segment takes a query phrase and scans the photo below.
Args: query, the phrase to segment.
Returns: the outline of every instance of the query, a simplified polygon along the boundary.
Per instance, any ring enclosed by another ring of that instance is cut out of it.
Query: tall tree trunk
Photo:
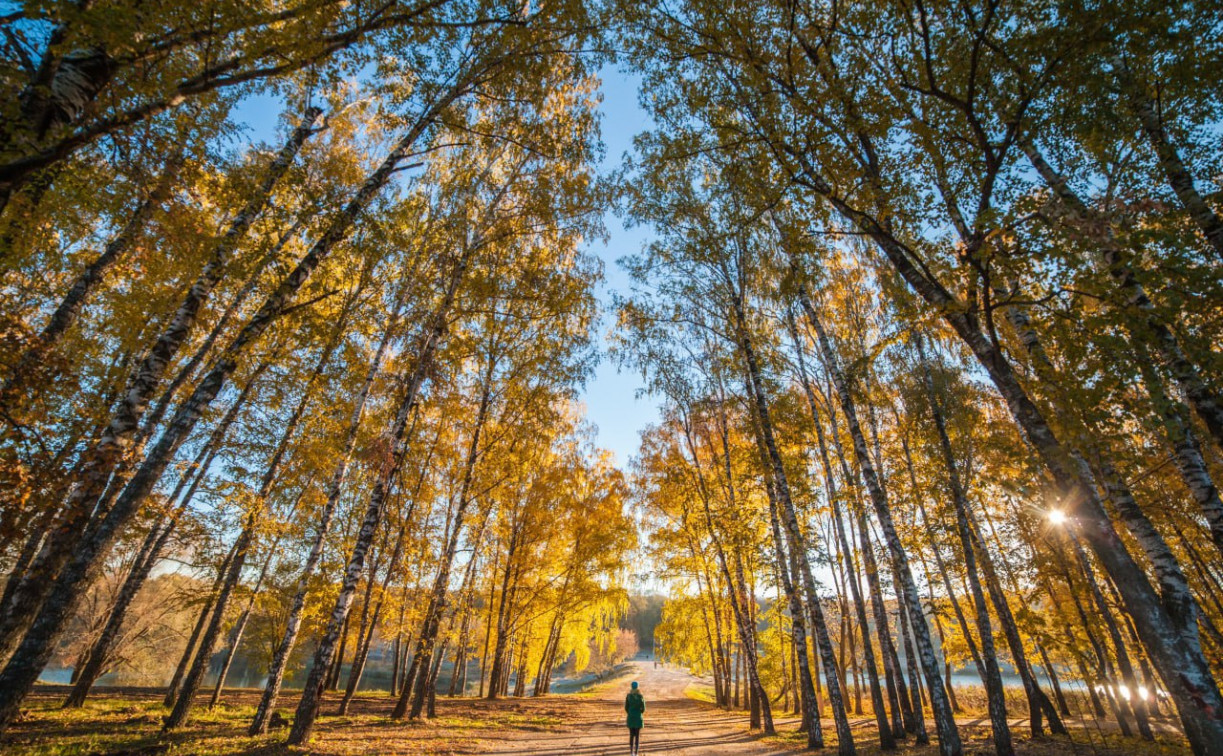
[[[1124,700],[1110,694],[1109,689],[1115,681],[1112,676],[1107,652],[1092,627],[1092,623],[1082,603],[1069,567],[1065,561],[1059,549],[1054,555],[1069,592],[1082,628],[1095,656],[1096,677],[1114,713],[1120,732],[1126,737],[1133,735],[1129,722],[1132,713]],[[1066,631],[1068,644],[1072,644],[1073,638],[1067,626]],[[1097,715],[1105,716],[1102,706],[1097,706]],[[1093,687],[1089,684],[1089,688],[1094,691]]]
[[[1030,725],[1033,735],[1042,733],[1041,721],[1042,716],[1048,720],[1050,729],[1055,734],[1066,734],[1066,729],[1060,715],[1040,686],[1027,657],[1017,623],[1004,593],[993,562],[971,512],[967,517],[973,536],[973,544],[977,551],[988,592],[1008,644],[1013,664],[1021,678],[1029,704]],[[1057,682],[1051,678],[1051,682],[1056,688]]]
[[[1021,678],[1029,704],[1030,727],[1034,736],[1042,733],[1041,716],[1048,719],[1050,730],[1055,734],[1066,734],[1066,729],[1061,717],[1039,684],[1026,653],[1014,614],[1011,610],[987,546],[972,511],[967,511],[967,518],[987,590],[1008,644],[1013,664]],[[1057,681],[1051,678],[1051,683],[1056,687]]]
[[[736,709],[740,708],[740,690],[742,682],[742,675],[740,669],[742,656],[737,649],[732,649],[732,657],[731,678],[733,685],[733,698],[732,707]]]
[[[918,335],[916,341],[928,402],[933,418],[949,490],[956,514],[956,527],[964,560],[965,571],[976,614],[976,620],[985,672],[984,680],[996,753],[1008,755],[1015,753],[1007,719],[1005,695],[994,642],[992,625],[977,566],[977,561],[969,521],[969,505],[947,429],[940,399],[935,389],[933,378]],[[1036,706],[1033,718],[1034,731],[1038,729],[1039,706]]]
[[[1030,141],[1021,141],[1020,145],[1032,165],[1069,213],[1073,228],[1085,236],[1089,248],[1096,252],[1119,292],[1125,296],[1127,308],[1133,310],[1134,317],[1126,319],[1125,326],[1138,340],[1154,348],[1202,421],[1218,449],[1223,449],[1223,405],[1217,393],[1201,375],[1197,366],[1190,361],[1171,326],[1161,320],[1143,286],[1136,276],[1128,256],[1118,245],[1108,221],[1097,216],[1074,191],[1064,177],[1056,171]]]
[[[499,557],[500,559],[499,549],[494,549],[492,566],[489,572],[488,591],[488,597],[486,603],[484,641],[480,664],[480,679],[477,697],[484,698],[491,642],[493,634],[493,613],[492,608],[496,591]]]
[[[761,466],[765,473],[764,482],[770,509],[770,518],[775,537],[775,558],[784,589],[788,585],[788,593],[791,597],[792,609],[799,610],[793,632],[797,633],[801,627],[805,639],[805,627],[802,614],[803,607],[801,591],[791,582],[790,561],[786,554],[785,546],[782,542],[778,511],[780,504],[779,486],[772,469],[772,461],[764,441],[760,417],[754,414],[752,424]],[[758,699],[762,700],[766,717],[766,733],[773,730],[772,715],[766,690],[760,685],[752,687],[752,705]],[[814,737],[822,742],[822,734],[812,715],[804,724],[816,723],[808,731],[809,744]],[[807,683],[811,685],[810,693],[804,688],[808,707],[813,707],[814,692],[809,673]],[[795,557],[794,544],[790,544],[791,557]],[[730,458],[727,444],[726,457],[728,466]]]
[[[1044,646],[1044,638],[1039,639],[1036,645],[1039,651],[1059,705],[1059,710],[1055,712],[1048,697],[1040,687],[1032,666],[1025,654],[1017,650],[1023,647],[1017,623],[1006,599],[1001,580],[975,514],[970,511],[968,520],[974,535],[974,544],[980,545],[979,555],[995,609],[1004,628],[1014,658],[1021,661],[1032,681],[1032,688],[1028,695],[1036,699],[1049,722],[1051,731],[1055,734],[1066,734],[1065,725],[1060,717],[1070,715],[1056,674],[1048,659]],[[1005,553],[1005,546],[987,510],[982,510],[982,515],[992,534],[995,548],[1001,553]],[[1004,558],[1000,563],[1006,575],[1009,589],[1017,595],[1021,595],[1018,581],[1009,562]]]
[[[1136,690],[1131,691],[1132,695],[1140,702],[1147,716],[1154,715],[1159,716],[1158,701],[1159,686],[1147,659],[1139,653],[1138,662],[1143,679],[1150,697],[1149,701]],[[1123,613],[1121,620],[1129,639],[1140,649],[1141,644],[1130,620]],[[1120,604],[1120,598],[1111,582],[1106,582],[1105,586],[1109,589],[1109,597],[1116,603]]]
[[[1053,689],[1055,698],[1058,704],[1060,714],[1063,716],[1070,716],[1070,710],[1062,690],[1056,670],[1050,660],[1046,651],[1043,643],[1038,643],[1037,648],[1047,675]]]
[[[276,550],[272,547],[266,557],[247,603],[231,631],[226,647],[223,660],[217,675],[217,679],[207,708],[211,710],[215,708],[223,691],[227,677],[239,647],[259,593],[260,592]]]
[[[867,677],[873,712],[880,734],[881,748],[886,750],[895,748],[894,736],[887,720],[887,714],[879,680],[873,641],[870,635],[865,601],[862,596],[857,567],[853,560],[852,549],[843,524],[843,517],[838,507],[833,508],[834,527],[845,562],[845,569],[862,641],[862,652],[861,657],[866,667]],[[855,652],[855,659],[859,658]]]
[[[114,648],[128,608],[152,567],[158,560],[158,553],[173,529],[170,523],[165,525],[155,524],[150,530],[137,555],[109,612],[105,625],[87,651],[83,651],[74,667],[70,682],[73,687],[62,708],[79,708],[83,705],[91,688],[98,678],[104,674],[112,660]]]
[[[401,669],[403,646],[403,637],[402,630],[404,618],[404,614],[401,609],[399,627],[399,631],[394,639],[392,646],[392,663],[390,693],[393,697],[398,695],[400,682],[399,678]]]
[[[922,684],[911,633],[911,616],[923,616],[920,607],[912,607],[908,603],[903,592],[897,590],[899,629],[903,640],[909,685],[910,712],[913,720],[911,732],[917,736],[917,743],[922,744],[928,741],[924,723],[923,708]],[[895,586],[900,584],[899,576],[895,575],[893,563],[893,578]],[[940,649],[942,646],[942,635],[939,629]]]
[[[21,646],[0,675],[0,729],[12,721],[62,634],[68,617],[76,610],[85,587],[98,575],[117,536],[135,514],[179,446],[230,377],[249,348],[286,309],[292,297],[340,241],[348,236],[353,224],[411,152],[434,118],[461,94],[466,85],[457,81],[454,87],[432,104],[332,221],[311,248],[218,357],[214,368],[202,379],[189,399],[180,404],[167,428],[125,490],[89,539],[82,543],[56,583]],[[98,463],[85,473],[78,498],[86,500],[102,490],[98,473],[117,459],[120,449],[104,440]],[[116,423],[126,434],[131,424],[116,417]]]
[[[134,447],[142,447],[160,425],[182,386],[192,379],[197,369],[204,361],[242,306],[257,287],[263,271],[273,262],[280,259],[284,247],[293,237],[303,224],[299,221],[261,258],[243,286],[225,309],[191,357],[183,364],[164,390],[152,410],[148,412]]]
[[[930,576],[929,566],[921,556],[922,564],[925,574],[931,611],[940,643],[940,647],[945,647],[945,636],[942,626],[941,615],[935,603],[933,588],[933,581]],[[954,712],[959,714],[962,710],[958,702],[953,684],[951,666],[944,653],[944,674],[946,690]]]
[[[1127,529],[1139,544],[1155,569],[1164,608],[1178,625],[1188,647],[1201,652],[1196,623],[1197,606],[1177,559],[1136,501],[1130,489],[1115,469],[1106,452],[1097,448],[1092,428],[1080,432],[1080,446],[1092,458],[1090,463],[1076,455],[1102,486],[1105,497],[1113,505]],[[1057,376],[1040,340],[1024,313],[1017,307],[1005,307],[1005,314],[1031,356],[1036,373],[1052,386],[1058,386]],[[1072,407],[1069,398],[1062,398],[1063,406]],[[1135,344],[1136,350],[1143,351],[1141,345]]]
[[[219,701],[229,671],[233,662],[258,596],[267,577],[272,561],[277,554],[283,533],[279,533],[270,546],[258,577],[252,589],[247,604],[231,632],[225,656],[208,706],[209,710],[213,709]],[[300,490],[284,519],[286,523],[291,522],[298,507],[313,482],[312,477]]]
[[[394,539],[394,545],[383,583],[379,591],[377,601],[370,616],[369,626],[363,640],[360,640],[352,665],[347,686],[339,710],[339,715],[343,716],[347,713],[348,707],[359,685],[368,657],[373,638],[380,619],[384,601],[394,575],[398,569],[402,553],[407,520],[405,520]],[[369,579],[372,584],[377,570],[372,570]],[[416,499],[414,495],[411,507],[414,508]],[[407,518],[411,516],[410,510]]]
[[[404,675],[402,688],[400,694],[402,696],[414,687],[420,668],[420,657],[413,653],[406,658],[407,666]],[[417,642],[417,648],[419,648],[419,642]]]
[[[454,696],[462,697],[466,696],[468,674],[470,663],[469,655],[470,651],[468,646],[470,642],[466,634],[468,628],[464,627],[460,636],[459,643],[465,644],[456,660],[456,668],[454,672],[455,682],[451,685],[455,691]],[[549,665],[546,669],[546,675],[541,695],[548,693],[548,685],[550,681],[551,667],[555,659],[555,646],[553,646],[553,655],[548,658]]]
[[[384,537],[381,544],[375,540],[371,545],[373,555],[367,572],[366,585],[361,604],[361,610],[355,633],[355,645],[349,671],[349,681],[355,691],[353,672],[368,629],[374,594],[381,559],[384,553],[386,538]],[[341,636],[341,641],[327,686],[331,690],[338,690],[347,646],[353,634],[346,630]],[[341,715],[346,714],[347,709],[342,700],[340,709],[337,713]],[[350,629],[352,623],[350,614],[348,623]]]
[[[903,673],[887,616],[886,605],[877,566],[873,570],[875,585],[871,587],[872,605],[879,604],[875,610],[879,632],[881,650],[885,663],[885,671],[889,671],[889,701],[892,708],[893,729],[897,738],[905,738],[905,733],[916,732],[916,723]],[[871,436],[877,469],[883,470],[883,457],[877,417],[873,403],[868,403],[868,426]],[[898,610],[902,603],[899,579],[895,581]],[[891,575],[896,576],[895,565],[888,559]],[[881,475],[880,483],[886,488],[886,482]],[[875,562],[873,550],[869,561]],[[868,569],[868,580],[873,571]]]
[[[893,738],[904,738],[905,732],[900,711],[900,702],[895,679],[899,671],[894,662],[895,655],[888,629],[887,613],[884,605],[877,564],[867,526],[865,511],[859,507],[855,517],[859,541],[875,625],[875,629],[878,636],[885,675],[885,688],[887,701],[891,712],[890,724]]]
[[[73,282],[43,328],[17,359],[0,389],[0,417],[15,417],[19,415],[19,406],[43,391],[35,377],[46,368],[45,362],[77,320],[87,301],[103,282],[112,268],[125,257],[130,250],[140,243],[153,216],[169,198],[183,163],[184,153],[179,149],[169,156],[146,198],[141,200],[127,221],[107,243],[101,252]]]
[[[299,633],[310,581],[321,557],[327,535],[346,482],[351,461],[369,397],[382,368],[382,363],[396,329],[408,288],[403,286],[369,367],[366,378],[354,402],[345,433],[343,443],[325,493],[325,502],[319,516],[314,539],[297,582],[284,632],[274,654],[267,681],[248,733],[253,736],[266,733],[269,718],[276,705],[289,658]]]
[[[1144,740],[1155,740],[1149,723],[1144,702],[1138,694],[1138,682],[1123,637],[1096,578],[1093,568],[1073,534],[1068,534],[1070,542],[1098,610],[1113,644],[1119,670],[1125,685],[1132,694],[1132,698],[1126,699],[1134,715],[1140,735]],[[1117,691],[1119,701],[1125,697]]]
[[[525,692],[527,655],[530,635],[529,628],[524,628],[522,635],[523,637],[519,650],[519,659],[517,668],[515,674],[515,689],[514,696],[520,698],[525,696]]]
[[[477,559],[488,523],[492,515],[492,507],[485,507],[479,526],[469,542],[472,555],[467,564],[458,594],[457,607],[450,620],[448,633],[453,633],[455,621],[460,622],[459,636],[456,645],[456,654],[451,676],[451,696],[453,696],[460,672],[460,667],[466,655],[465,639],[474,589],[476,567],[478,563]],[[435,681],[430,690],[429,711],[427,716],[431,718],[435,716],[433,710],[436,687],[436,672]],[[547,659],[545,654],[541,664]]]
[[[1106,660],[1103,648],[1092,628],[1083,607],[1070,574],[1059,554],[1055,556],[1073,603],[1085,636],[1095,656],[1096,676],[1089,673],[1085,656],[1077,651],[1077,642],[1072,631],[1072,621],[1063,621],[1057,623],[1061,628],[1067,647],[1074,650],[1081,677],[1087,689],[1094,713],[1097,718],[1106,717],[1107,713],[1093,683],[1098,683],[1102,689],[1108,682],[1105,666]],[[1119,729],[1127,738],[1132,734],[1127,717],[1120,712],[1116,711]],[[1055,596],[1050,579],[1045,575],[1041,575],[1042,587],[1047,595]],[[1060,616],[1060,605],[1055,604],[1055,608]],[[1115,703],[1110,698],[1110,704],[1115,707]],[[1033,556],[1036,551],[1029,547]]]
[[[242,546],[237,550],[231,569],[233,574],[227,578],[228,587],[219,595],[213,618],[204,636],[197,659],[183,682],[183,692],[179,697],[171,714],[166,720],[163,730],[168,731],[186,723],[194,703],[195,694],[202,681],[219,635],[233,585],[238,581],[249,549],[254,541],[254,531],[266,508],[273,485],[276,481],[290,445],[313,397],[313,387],[326,370],[342,338],[346,325],[350,307],[355,297],[350,297],[342,309],[328,342],[323,348],[303,386],[301,395],[285,425],[261,478],[260,485],[238,541]],[[304,487],[299,493],[290,511],[295,511],[297,504],[305,493]],[[240,622],[243,628],[248,614],[244,613]],[[266,572],[266,565],[260,579],[260,584]],[[223,683],[224,674],[217,681]],[[219,685],[214,700],[219,694]]]
[[[434,662],[430,669],[428,679],[426,683],[427,689],[425,707],[425,713],[426,717],[432,719],[436,717],[436,702],[437,684],[439,676],[441,664],[444,658],[449,642],[449,637],[443,639],[442,643],[438,649]]]
[[[712,496],[700,465],[700,459],[689,422],[685,422],[684,429],[685,438],[692,460],[691,464],[697,480],[699,497],[702,503],[706,526],[709,532],[727,590],[741,647],[740,660],[745,668],[749,686],[753,688],[760,688],[755,628],[750,616],[749,604],[752,600],[747,591],[741,561],[737,560],[734,572],[722,538],[718,533],[710,504]],[[723,445],[723,459],[726,466],[726,490],[729,508],[735,507],[735,494],[727,443],[725,418],[720,417],[721,423],[719,427]],[[734,690],[734,705],[737,709],[741,703],[740,686],[743,675],[738,673]],[[732,664],[732,668],[737,674],[739,669]]]
[[[29,522],[27,534],[20,551],[16,556],[6,579],[4,590],[0,596],[0,610],[6,610],[22,580],[28,572],[56,521],[59,513],[58,507],[51,505],[44,505],[41,512]],[[15,524],[12,529],[17,532],[22,526]]]
[[[739,349],[747,370],[752,397],[752,406],[769,461],[781,515],[791,549],[798,553],[805,594],[813,598],[808,604],[818,639],[823,647],[821,654],[827,671],[833,669],[835,664],[818,598],[818,593],[802,533],[790,491],[787,477],[774,434],[767,401],[764,392],[759,365],[749,334],[741,289],[734,287],[732,282],[732,291],[740,292],[733,298],[734,322]],[[853,753],[854,747],[847,720],[837,719],[838,751],[843,754]],[[829,689],[835,712],[838,708],[839,690],[835,691],[830,678]],[[723,276],[731,283],[729,273],[723,268]]]
[[[895,529],[886,495],[879,481],[857,418],[856,410],[847,382],[807,293],[804,286],[800,290],[800,303],[817,336],[818,343],[837,393],[854,445],[855,455],[890,554],[903,583],[896,588],[904,591],[909,604],[917,604],[920,599],[904,548]],[[940,747],[942,756],[960,756],[963,748],[947,696],[941,685],[937,656],[924,617],[922,622],[914,622],[913,627],[914,637],[930,696]]]
[[[466,682],[470,640],[469,633],[473,610],[472,609],[474,588],[471,593],[466,594],[461,603],[461,619],[456,644],[456,654],[447,697],[451,698],[464,696],[466,691]],[[546,692],[546,674],[555,640],[551,634],[541,659],[534,695],[539,696]]]
[[[564,621],[563,615],[558,611],[551,622],[544,652],[542,656],[537,674],[534,695],[539,696],[546,695],[549,691],[550,678]],[[706,640],[710,640],[707,617],[705,619]],[[466,632],[465,625],[462,632]],[[701,608],[704,616],[704,607]],[[712,646],[710,650],[712,659]]]
[[[507,678],[506,659],[510,621],[509,616],[511,609],[511,580],[517,565],[516,559],[521,531],[517,528],[511,528],[510,540],[507,545],[505,569],[502,575],[500,595],[497,608],[496,639],[492,652],[492,661],[489,677],[490,681],[488,699],[494,700],[500,697],[503,679]]]
[[[805,352],[792,311],[786,308],[787,326],[793,341],[798,361],[799,375],[811,416],[824,477],[825,493],[833,514],[833,528],[842,552],[846,575],[856,574],[856,568],[852,563],[852,557],[845,534],[841,509],[841,503],[835,476],[814,391],[806,369]],[[855,578],[846,580],[850,585],[851,597],[865,633],[865,611],[860,592],[860,586]],[[918,744],[927,744],[928,740],[920,705],[915,713],[915,727]],[[841,462],[850,496],[856,496],[855,486],[842,455]],[[874,671],[873,654],[867,637],[865,651],[871,661],[870,668]],[[825,676],[837,676],[838,669],[825,667]],[[844,689],[844,675],[841,671],[837,687]],[[876,672],[872,694],[877,693],[878,684]],[[833,432],[836,437],[835,419],[830,411],[830,418],[834,422]],[[844,711],[844,706],[834,706],[834,711]],[[859,692],[856,711],[861,711]],[[842,631],[847,618],[842,616]],[[841,454],[840,444],[837,440],[837,452]]]
[[[984,683],[986,672],[983,659],[957,596],[950,580],[945,562],[942,558],[941,552],[936,546],[933,551],[936,564],[944,588],[968,650],[980,678]],[[931,522],[924,505],[919,501],[918,507],[923,523],[930,532],[934,532]]]
[[[349,557],[340,591],[314,658],[310,673],[302,693],[288,740],[291,745],[300,745],[308,740],[321,705],[325,672],[330,665],[339,633],[347,619],[356,587],[364,568],[365,557],[382,516],[386,501],[408,448],[408,422],[420,389],[431,370],[437,349],[445,334],[450,311],[467,268],[468,258],[465,254],[456,261],[443,298],[427,322],[416,349],[415,364],[408,379],[388,436],[392,443],[390,457],[384,464],[370,497],[356,542]]]
[[[709,646],[714,676],[715,700],[716,705],[725,708],[729,705],[728,684],[728,664],[725,652],[725,642],[723,638],[717,598],[718,589],[708,569],[708,563],[703,552],[699,552],[693,537],[688,537],[689,556],[697,561],[699,553],[702,569],[697,575],[699,593],[702,589],[700,578],[704,576],[704,593],[708,595],[713,611],[707,614],[704,602],[702,602],[702,616]],[[655,658],[661,662],[657,649],[655,649]],[[708,614],[712,614],[712,623],[710,619]]]
[[[219,567],[218,572],[210,591],[202,607],[193,630],[169,684],[162,704],[168,708],[173,707],[177,699],[182,680],[193,658],[198,641],[212,613],[212,609],[221,590],[231,562],[236,552],[236,547],[232,547]]]
[[[139,430],[144,413],[171,362],[190,333],[200,310],[223,275],[225,266],[247,231],[269,201],[273,187],[292,163],[305,140],[313,133],[313,125],[322,111],[312,107],[306,113],[302,123],[291,135],[269,167],[257,192],[234,218],[226,232],[214,246],[207,262],[151,348],[131,377],[102,437],[82,455],[84,461],[77,487],[73,489],[63,507],[69,515],[53,544],[52,554],[39,578],[37,591],[13,606],[23,629],[33,620],[58,573],[69,560],[85,532],[95,514],[95,504],[103,497],[108,482],[118,491],[117,479],[112,481],[113,474],[121,467]],[[83,292],[74,305],[78,312],[84,297]],[[0,725],[3,721],[3,707],[0,703]],[[0,638],[14,637],[6,633]]]
[[[324,690],[335,690],[338,686],[338,680],[341,674],[348,641],[351,634],[352,617],[350,613],[345,619],[339,634],[339,644],[331,663],[326,671],[323,684]]]
[[[1195,502],[1201,510],[1207,522],[1215,548],[1223,555],[1223,502],[1202,453],[1201,447],[1183,405],[1169,396],[1163,383],[1162,378],[1154,368],[1146,348],[1135,342],[1136,364],[1140,372],[1155,414],[1159,417],[1179,473]]]
[[[891,712],[892,729],[896,738],[904,738],[911,725],[912,714],[909,710],[907,696],[896,650],[891,634],[877,565],[871,565],[876,561],[869,536],[860,539],[869,549],[869,563],[864,561],[879,638],[881,656],[884,663],[887,698]],[[866,403],[867,423],[876,469],[881,487],[887,489],[877,415],[873,401]],[[869,366],[863,372],[863,394],[869,397],[871,376]],[[856,334],[859,349],[866,350],[860,327]],[[865,518],[859,518],[859,526],[865,525]]]
[[[1190,172],[1164,127],[1162,115],[1146,90],[1133,74],[1124,58],[1118,54],[1110,60],[1117,80],[1131,110],[1139,122],[1143,133],[1158,158],[1158,165],[1179,201],[1208,242],[1219,261],[1223,261],[1223,221],[1205,201],[1197,189]]]
[[[373,547],[374,556],[369,568],[366,580],[366,589],[362,598],[362,607],[356,627],[355,638],[355,646],[349,670],[349,685],[346,685],[345,690],[351,685],[355,694],[355,680],[353,676],[357,660],[368,626],[379,563],[380,553],[376,542]],[[343,670],[343,662],[349,641],[353,636],[351,629],[351,613],[349,623],[349,630],[342,634],[334,665],[326,687],[333,691],[338,690]],[[347,707],[344,703],[345,694],[336,715],[346,715]]]
[[[1159,582],[1163,606],[1174,621],[1179,624],[1186,645],[1192,650],[1202,653],[1195,618],[1200,614],[1184,573],[1162,536],[1139,506],[1131,491],[1106,455],[1089,438],[1084,441],[1085,449],[1094,457],[1090,469],[1103,488],[1105,495],[1154,567]],[[1175,448],[1174,455],[1183,476],[1210,520],[1223,520],[1223,511],[1219,511],[1217,494],[1212,495],[1213,485],[1203,489],[1200,478],[1184,474],[1194,469],[1197,448],[1191,432],[1178,440],[1190,443],[1179,443],[1176,436],[1180,411],[1166,403],[1161,414]],[[1014,307],[1006,307],[1006,315],[1033,360],[1036,372],[1053,385],[1057,384],[1052,365],[1025,313]],[[1133,709],[1140,731],[1145,736],[1150,732],[1144,702],[1135,698]],[[1162,386],[1156,374],[1146,365],[1141,370],[1157,405]],[[1117,699],[1116,704],[1122,712],[1130,711],[1129,701]],[[1132,347],[1145,357],[1145,346],[1131,338]],[[1125,650],[1119,650],[1119,663],[1124,668],[1128,667],[1128,659],[1122,660]],[[1115,262],[1120,254],[1115,252],[1105,257]],[[1045,697],[1048,712],[1053,710]],[[1089,574],[1089,580],[1094,586],[1094,576]],[[1035,161],[1042,158],[1033,151]],[[1052,170],[1042,163],[1046,172]],[[1209,475],[1204,481],[1210,485]],[[1068,202],[1078,198],[1071,196]]]
[[[184,471],[169,501],[180,501],[165,523],[156,523],[148,534],[140,557],[125,580],[103,630],[91,648],[88,662],[75,682],[72,690],[64,703],[64,708],[77,708],[83,705],[92,687],[104,672],[130,605],[158,561],[164,548],[182,515],[193,499],[200,484],[222,446],[224,439],[255,384],[252,378],[246,385],[218,424],[190,467]],[[191,486],[184,495],[181,490],[188,482]]]
[[[1201,651],[1185,644],[1179,623],[1165,610],[1147,578],[1117,534],[1095,490],[1087,467],[1060,442],[1045,418],[1019,382],[1007,357],[982,331],[976,315],[913,262],[919,257],[870,217],[837,198],[812,166],[804,166],[810,185],[874,241],[896,271],[920,297],[939,311],[987,372],[1020,428],[1053,478],[1061,496],[1076,503],[1075,515],[1085,522],[1084,535],[1112,579],[1120,588],[1127,612],[1133,617],[1151,659],[1169,686],[1190,740],[1199,755],[1223,753],[1223,698]],[[938,690],[930,684],[932,701],[938,711]]]
[[[787,557],[780,528],[777,503],[773,485],[767,485],[770,502],[770,522],[772,533],[777,573],[788,602],[791,615],[791,633],[797,670],[797,698],[801,707],[802,718],[800,729],[807,731],[807,747],[811,749],[823,748],[823,740],[811,671],[806,654],[807,644],[803,600],[795,584],[795,579],[801,579],[796,556],[792,553]],[[763,698],[767,706],[767,695]],[[817,596],[808,600],[818,600]]]
[[[244,527],[235,543],[234,555],[213,607],[210,619],[201,638],[195,658],[183,681],[171,713],[164,721],[162,731],[167,732],[185,724],[194,705],[194,700],[208,668],[224,623],[228,603],[238,583],[254,537],[256,513],[252,511],[247,517]]]

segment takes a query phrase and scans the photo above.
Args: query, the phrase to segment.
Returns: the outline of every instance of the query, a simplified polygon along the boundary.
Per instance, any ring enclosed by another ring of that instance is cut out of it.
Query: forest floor
[[[161,735],[161,690],[105,687],[82,710],[58,710],[66,686],[40,686],[29,700],[27,713],[0,738],[0,756],[76,756],[249,754],[253,756],[383,754],[518,756],[619,756],[628,752],[622,705],[629,679],[638,680],[647,700],[646,727],[643,731],[641,755],[672,754],[684,756],[780,756],[800,752],[805,742],[793,718],[778,718],[778,735],[766,738],[749,732],[744,714],[727,712],[699,700],[700,683],[687,673],[671,668],[654,668],[651,662],[634,662],[626,675],[581,694],[495,701],[440,698],[436,719],[419,723],[398,723],[388,719],[394,701],[385,693],[358,694],[346,717],[322,716],[309,747],[293,749],[283,745],[284,729],[254,739],[244,734],[259,696],[256,690],[227,691],[224,704],[209,712],[204,701],[188,726],[172,734]],[[1022,720],[1013,720],[1017,754],[1024,756],[1115,756],[1146,755],[1187,756],[1189,750],[1167,725],[1155,744],[1118,737],[1093,722],[1071,722],[1071,736],[1030,739]],[[965,717],[960,723],[966,754],[993,754],[986,720]],[[860,754],[878,754],[872,719],[852,719]],[[936,747],[905,744],[892,753],[904,756],[936,756]],[[835,739],[831,720],[823,725],[829,747]],[[285,696],[281,710],[291,714],[296,697]],[[335,710],[333,702],[324,705],[324,714]]]

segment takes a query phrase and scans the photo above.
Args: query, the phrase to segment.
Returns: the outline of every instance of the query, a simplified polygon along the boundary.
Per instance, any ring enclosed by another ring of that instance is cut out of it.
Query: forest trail
[[[491,755],[532,754],[536,756],[619,756],[628,752],[623,704],[631,680],[638,681],[647,703],[640,754],[656,754],[769,756],[794,753],[792,748],[765,742],[748,732],[746,716],[728,713],[688,697],[684,691],[699,679],[682,670],[671,667],[654,668],[653,661],[633,661],[633,674],[617,684],[608,685],[590,697],[568,697],[552,701],[564,712],[565,730],[534,734],[523,732],[507,733],[506,738],[495,743],[485,743],[478,753]]]
[[[799,740],[769,740],[749,731],[746,713],[724,711],[686,695],[689,686],[706,682],[675,666],[654,667],[653,661],[636,660],[628,663],[632,671],[614,683],[599,688],[590,696],[567,696],[548,698],[548,714],[564,719],[560,727],[536,733],[519,729],[505,732],[494,742],[484,740],[471,752],[491,756],[531,755],[538,756],[620,756],[628,752],[623,705],[631,680],[637,680],[648,703],[639,753],[646,754],[774,756],[796,753]],[[1116,733],[1116,723],[1072,716],[1065,718],[1077,741],[1087,739],[1085,746],[1105,732]],[[969,743],[987,748],[989,720],[982,717],[956,717],[963,736]],[[874,718],[853,715],[849,724],[862,745],[874,744]],[[774,711],[774,720],[779,733],[793,733],[799,719]],[[1162,736],[1175,736],[1179,730],[1169,721],[1152,720],[1152,728]],[[1024,734],[1028,719],[1012,711],[1009,723],[1014,733]],[[821,721],[826,733],[832,734],[835,722],[827,718]],[[1024,752],[1041,752],[1029,744]]]

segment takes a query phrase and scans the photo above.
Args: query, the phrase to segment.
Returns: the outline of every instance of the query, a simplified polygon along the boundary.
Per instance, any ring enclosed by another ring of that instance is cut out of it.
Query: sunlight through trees
[[[804,749],[927,745],[944,756],[966,753],[965,715],[985,719],[993,752],[1012,755],[1038,735],[1065,736],[1091,716],[1137,741],[1182,735],[1198,756],[1223,756],[1223,498],[1223,433],[1220,10],[1216,3],[914,2],[363,0],[6,3],[0,22],[0,510],[0,736],[16,724],[41,678],[65,675],[64,709],[81,709],[114,679],[164,686],[162,733],[179,733],[241,686],[259,688],[245,736],[307,744],[323,716],[347,715],[361,690],[387,690],[390,722],[436,717],[437,697],[539,697],[609,672],[640,649],[708,677],[714,706],[745,709],[747,726],[768,736],[799,723]],[[640,377],[659,410],[631,461],[602,448],[581,400],[601,358]],[[599,76],[638,76],[651,125],[628,154],[605,161]],[[616,250],[627,284],[606,294],[597,244],[613,217],[650,232],[641,249]],[[654,638],[640,637],[628,617],[647,589],[667,592]]]

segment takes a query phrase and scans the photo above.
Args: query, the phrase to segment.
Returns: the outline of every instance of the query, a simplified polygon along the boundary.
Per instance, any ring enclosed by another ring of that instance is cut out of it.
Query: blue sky
[[[599,445],[615,452],[618,464],[623,467],[637,450],[639,443],[639,431],[658,418],[657,403],[653,397],[636,398],[635,394],[643,385],[638,374],[618,371],[611,361],[604,357],[584,393],[588,417],[597,427]],[[603,138],[606,146],[605,169],[610,170],[617,166],[626,152],[631,151],[633,136],[651,127],[651,119],[638,103],[639,79],[607,67],[602,73]],[[627,274],[616,264],[617,258],[636,252],[650,237],[649,229],[639,226],[628,230],[613,214],[605,218],[608,234],[608,242],[593,242],[593,248],[605,263],[605,280],[599,291],[599,300],[605,304],[605,315],[600,338],[605,339],[607,330],[614,321],[610,309],[611,291],[626,292],[629,287]]]
[[[639,447],[639,431],[658,418],[657,402],[652,397],[636,398],[636,394],[643,385],[638,374],[618,371],[610,360],[604,356],[581,395],[589,419],[598,429],[598,445],[615,453],[617,464],[623,468]],[[639,79],[612,66],[601,70],[602,130],[606,150],[602,170],[610,172],[619,165],[625,153],[631,151],[633,137],[651,126],[651,118],[638,102]],[[637,251],[650,237],[649,229],[640,227],[629,229],[610,211],[605,218],[608,239],[590,242],[592,250],[604,263],[605,279],[598,289],[598,298],[605,308],[599,334],[600,345],[605,344],[607,332],[614,321],[610,308],[612,292],[629,290],[628,277],[616,263],[616,259]],[[235,115],[244,125],[247,139],[253,142],[274,140],[278,116],[282,109],[279,99],[270,95],[254,95],[241,102]]]

